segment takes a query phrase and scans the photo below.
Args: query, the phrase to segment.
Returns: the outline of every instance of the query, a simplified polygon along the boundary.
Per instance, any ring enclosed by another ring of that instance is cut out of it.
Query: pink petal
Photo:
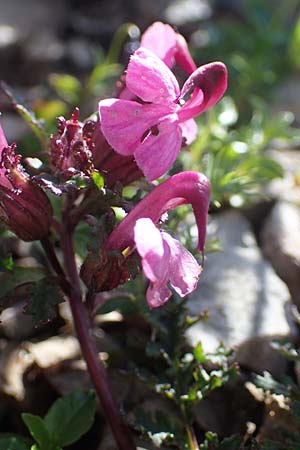
[[[190,119],[186,121],[179,124],[182,131],[183,138],[185,138],[186,142],[185,141],[186,145],[190,145],[196,138],[198,133],[198,127],[194,119]]]
[[[174,55],[176,50],[177,40],[177,34],[170,25],[164,24],[161,22],[155,22],[143,33],[141,41],[141,46],[151,51],[157,55],[168,67],[172,67],[174,63]]]
[[[177,115],[166,117],[157,127],[157,134],[150,133],[146,138],[137,148],[134,154],[137,164],[149,181],[152,181],[160,177],[169,170],[176,158],[180,150],[182,142],[182,132],[177,122]]]
[[[6,171],[6,169],[2,167],[1,166],[2,152],[4,148],[8,146],[8,144],[3,130],[1,126],[0,124],[0,185],[1,185],[9,189],[13,188],[10,182],[5,175]]]
[[[182,172],[172,176],[162,183],[157,186],[139,202],[119,224],[110,235],[106,243],[107,250],[123,250],[128,247],[134,245],[133,234],[133,229],[136,222],[139,218],[149,217],[156,224],[163,214],[171,209],[181,205],[190,203],[192,205],[198,229],[198,250],[203,253],[206,233],[206,221],[209,207],[210,189],[210,183],[206,176],[200,173],[194,172]]]
[[[108,142],[114,150],[123,155],[132,155],[141,142],[144,134],[150,127],[156,125],[162,116],[168,113],[169,108],[162,105],[143,105],[133,101],[114,99],[106,99],[99,102],[99,112],[102,132]]]
[[[182,297],[192,292],[196,289],[199,277],[201,272],[201,268],[192,254],[178,241],[170,236],[168,233],[162,232],[163,239],[169,246],[171,254],[170,265],[168,277],[172,286],[177,293]]]
[[[188,74],[192,74],[197,68],[197,67],[190,54],[187,43],[186,41],[182,35],[177,33],[176,38],[176,49],[175,58],[176,64],[184,70]]]
[[[150,283],[150,284],[147,290],[146,297],[148,304],[151,309],[159,307],[163,305],[168,301],[172,294],[170,290],[165,283],[161,284],[156,284]]]
[[[170,298],[171,292],[167,286],[170,261],[170,249],[167,243],[163,240],[161,232],[155,226],[151,219],[147,218],[142,218],[136,221],[134,228],[134,239],[138,252],[142,259],[142,265],[144,274],[150,281],[146,296],[150,308],[154,308],[162,305]]]
[[[191,92],[193,92],[192,96],[181,109],[178,113],[179,118],[181,122],[196,116],[202,113],[215,104],[223,95],[227,88],[227,70],[225,65],[220,62],[214,62],[200,67],[188,78],[183,87],[181,93],[182,98]]]
[[[160,282],[165,280],[169,265],[170,251],[168,246],[164,245],[161,233],[150,218],[140,218],[136,223],[134,227],[134,239],[138,252],[142,259],[142,265],[144,273],[149,280],[153,282]]]
[[[7,147],[8,145],[4,132],[0,124],[0,156],[1,156],[3,148]]]
[[[165,104],[172,105],[180,94],[178,82],[173,74],[163,61],[152,52],[142,47],[140,47],[131,57],[127,70],[126,80],[126,84],[130,91],[131,91],[145,102],[152,102],[158,104]]]

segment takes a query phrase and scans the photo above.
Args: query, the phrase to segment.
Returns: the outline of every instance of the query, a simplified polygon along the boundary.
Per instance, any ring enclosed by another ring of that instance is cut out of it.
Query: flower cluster
[[[189,52],[185,39],[168,25],[156,22],[142,35],[141,46],[131,57],[126,72],[125,83],[117,98],[106,99],[99,102],[99,113],[101,133],[114,151],[125,158],[133,157],[139,169],[149,181],[153,181],[165,174],[173,164],[182,146],[189,145],[196,137],[198,130],[194,118],[212,106],[221,98],[227,87],[227,70],[222,62],[214,62],[197,68]],[[126,216],[110,235],[106,244],[106,251],[118,250],[130,254],[135,249],[141,258],[143,271],[150,283],[147,293],[148,304],[152,308],[163,305],[171,296],[169,285],[182,297],[191,292],[196,288],[201,269],[194,257],[175,239],[159,228],[159,223],[162,215],[169,210],[184,203],[192,203],[199,232],[199,241],[198,250],[203,253],[205,237],[206,221],[209,203],[209,182],[204,175],[193,172],[183,172],[172,177],[156,187]],[[179,65],[189,76],[181,89],[171,69],[175,64]]]
[[[148,180],[152,181],[164,175],[174,162],[183,144],[191,144],[197,135],[197,126],[193,118],[202,113],[217,102],[223,94],[227,86],[227,73],[224,64],[217,62],[202,66],[194,71],[187,80],[181,90],[174,75],[163,61],[148,49],[140,47],[132,56],[127,69],[126,84],[139,101],[119,99],[107,99],[99,102],[99,112],[102,131],[108,142],[117,152],[125,156],[133,155],[138,165]],[[189,99],[184,101],[189,94]]]
[[[110,235],[106,243],[106,250],[122,250],[136,248],[142,260],[143,271],[150,281],[150,285],[147,292],[147,299],[151,309],[162,305],[171,297],[171,292],[168,286],[168,282],[181,297],[195,290],[201,270],[195,258],[175,239],[165,232],[156,227],[163,215],[170,210],[184,204],[191,204],[194,212],[198,229],[198,250],[203,253],[206,233],[206,220],[209,206],[210,184],[207,178],[202,174],[195,172],[182,172],[171,177],[151,191],[119,224]]]
[[[120,82],[117,97],[104,99],[99,102],[99,119],[94,121],[79,122],[79,108],[75,109],[69,120],[62,117],[58,118],[58,133],[51,136],[49,157],[52,167],[52,175],[62,183],[69,183],[69,179],[78,176],[91,177],[96,170],[103,175],[105,188],[114,192],[117,184],[125,186],[144,176],[150,183],[165,175],[172,166],[180,150],[194,141],[198,132],[195,118],[214,105],[224,93],[227,87],[227,70],[222,62],[214,62],[197,67],[190,54],[185,39],[168,25],[156,21],[142,36],[141,45],[131,56],[127,69]],[[161,219],[164,214],[182,204],[191,204],[194,212],[199,234],[198,251],[203,253],[210,192],[209,181],[204,175],[196,172],[183,172],[172,176],[154,187],[103,240],[98,260],[87,257],[82,266],[81,276],[91,292],[111,289],[126,281],[130,276],[128,258],[138,255],[145,275],[150,283],[146,294],[149,306],[153,308],[163,305],[171,296],[170,286],[179,296],[184,297],[196,288],[201,269],[195,258],[172,236],[162,229]],[[22,239],[27,240],[43,239],[49,232],[52,221],[52,208],[48,198],[32,177],[27,174],[20,163],[20,157],[14,154],[15,145],[9,146],[0,126],[0,214],[10,229]],[[95,199],[89,197],[93,194],[93,183],[87,189],[72,197],[73,204],[64,209],[81,218],[90,211],[88,205],[95,207]],[[177,64],[188,76],[181,88],[172,70]],[[71,228],[79,222],[74,219]],[[82,201],[80,205],[76,201],[80,197]]]

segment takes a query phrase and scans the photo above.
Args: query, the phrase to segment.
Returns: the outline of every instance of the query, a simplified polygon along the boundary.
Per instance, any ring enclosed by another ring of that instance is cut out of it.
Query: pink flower
[[[123,155],[134,155],[137,164],[149,181],[154,180],[164,174],[173,165],[184,140],[188,145],[195,139],[197,132],[197,127],[193,118],[206,110],[217,102],[223,94],[227,86],[227,71],[223,63],[215,62],[199,67],[186,81],[181,91],[174,75],[164,63],[153,52],[141,47],[132,56],[127,70],[126,83],[129,90],[141,99],[143,103],[130,100],[116,99],[107,99],[99,102],[99,112],[102,131],[109,144],[119,153]],[[185,102],[183,98],[190,94],[192,96]]]
[[[209,204],[210,186],[208,179],[202,174],[195,172],[183,172],[173,176],[153,189],[149,194],[144,197],[116,227],[110,235],[105,245],[107,252],[117,250],[121,252],[128,248],[132,249],[136,248],[142,259],[142,265],[145,275],[150,279],[150,285],[147,294],[147,299],[151,308],[164,304],[169,298],[171,293],[167,285],[168,281],[179,295],[184,296],[195,289],[201,270],[193,256],[177,241],[166,233],[160,231],[155,227],[164,213],[181,205],[189,203],[192,205],[198,229],[198,250],[203,253],[206,233],[206,222]]]
[[[170,68],[176,63],[179,66],[188,74],[190,74],[196,70],[196,65],[189,52],[187,44],[184,38],[181,34],[175,32],[173,28],[169,25],[161,22],[155,22],[142,34],[141,46],[153,52]]]
[[[15,154],[15,145],[8,146],[4,133],[0,124],[0,217],[14,233],[24,241],[30,241],[42,239],[48,234],[52,220],[52,208],[49,199],[41,189],[29,176],[20,164],[21,157]]]
[[[142,264],[143,272],[150,281],[146,296],[148,303],[151,308],[155,308],[161,306],[169,300],[171,292],[168,286],[168,281],[176,293],[183,297],[195,290],[201,272],[201,268],[194,257],[177,240],[173,238],[167,233],[159,230],[149,218],[138,219],[134,227],[134,239],[137,250],[142,259]]]
[[[153,52],[159,58],[171,69],[175,63],[185,71],[189,75],[197,69],[197,67],[190,54],[185,38],[180,34],[175,32],[173,28],[169,25],[161,22],[154,22],[143,34],[141,40],[141,46]],[[126,76],[122,75],[121,79],[118,84],[119,90],[118,98],[129,100],[135,100],[135,95],[131,91],[126,84]]]
[[[133,156],[124,156],[115,152],[107,142],[100,128],[99,122],[88,121],[85,126],[93,129],[92,134],[92,146],[93,166],[101,172],[105,180],[105,184],[108,188],[113,189],[117,182],[125,186],[144,176],[135,163]]]

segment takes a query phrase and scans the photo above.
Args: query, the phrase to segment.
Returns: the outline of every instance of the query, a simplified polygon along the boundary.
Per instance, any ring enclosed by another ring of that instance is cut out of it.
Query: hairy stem
[[[105,369],[99,358],[97,348],[92,333],[90,320],[85,306],[82,300],[80,281],[75,261],[75,257],[72,238],[71,234],[66,227],[61,236],[61,243],[64,256],[65,265],[71,286],[71,290],[69,298],[74,324],[80,344],[82,353],[87,365],[90,376],[105,413],[111,426],[119,450],[134,450],[136,447],[122,418],[119,410],[113,398]]]
[[[193,429],[190,425],[186,423],[185,426],[186,431],[190,450],[199,450],[199,446]]]
[[[64,292],[68,295],[70,291],[70,287],[65,275],[64,271],[57,257],[50,240],[49,237],[46,237],[40,240],[41,244],[44,250],[49,262],[50,262],[53,269],[56,273],[58,276],[59,281],[60,285]]]
[[[199,450],[199,446],[193,427],[188,419],[185,406],[181,403],[181,411],[184,423],[185,431],[186,431],[187,439],[189,447],[189,450]]]

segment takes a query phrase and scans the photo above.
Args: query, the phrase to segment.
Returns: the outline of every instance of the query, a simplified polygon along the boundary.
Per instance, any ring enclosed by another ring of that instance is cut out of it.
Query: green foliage
[[[99,172],[95,171],[92,174],[92,179],[97,188],[100,190],[104,187],[104,179],[102,175]]]
[[[225,200],[230,201],[232,206],[242,206],[251,195],[257,194],[260,185],[277,177],[282,177],[283,173],[281,166],[269,157],[263,155],[253,156],[246,154],[242,154],[231,144],[215,154],[208,154],[206,160],[206,174],[210,180],[212,188],[211,201],[217,205],[222,204]]]
[[[37,443],[40,450],[58,450],[61,448],[52,439],[45,422],[41,417],[37,416],[27,413],[23,413],[22,418],[29,430],[31,435]]]
[[[230,97],[225,97],[215,107],[204,116],[199,118],[199,135],[197,139],[192,145],[189,152],[182,152],[180,156],[183,168],[190,170],[198,168],[205,172],[211,183],[211,200],[217,207],[229,202],[234,207],[241,207],[251,202],[253,198],[261,195],[263,185],[275,178],[283,176],[283,171],[280,165],[265,152],[274,140],[286,142],[299,138],[299,133],[291,127],[293,116],[289,113],[282,113],[270,119],[268,107],[261,99],[252,99],[253,112],[250,120],[247,124],[238,123],[239,113],[234,100]]]
[[[288,54],[292,67],[299,70],[300,68],[299,53],[300,55],[300,15],[299,15],[294,27],[294,29],[292,33],[291,39],[289,43]]]
[[[95,395],[93,391],[87,392],[82,392],[78,391],[57,400],[52,406],[46,415],[44,420],[48,430],[58,444],[62,447],[67,446],[75,442],[84,434],[89,430],[93,423],[97,405]]]
[[[210,432],[206,432],[205,438],[204,442],[198,447],[202,450],[240,450],[241,448],[242,438],[239,436],[233,436],[220,441],[218,437],[215,433]]]
[[[2,252],[0,247],[0,275],[2,271],[3,272],[11,272],[13,269],[14,264],[13,259],[11,254],[7,252]]]
[[[96,401],[95,394],[91,392],[76,391],[59,399],[53,404],[44,418],[27,413],[22,413],[22,418],[29,430],[36,443],[34,447],[39,450],[58,450],[75,442],[84,434],[89,430],[93,423],[96,410]]]
[[[46,269],[23,267],[14,265],[13,261],[10,255],[6,255],[1,261],[3,269],[0,274],[0,309],[2,310],[11,306],[15,303],[21,300],[27,300],[28,304],[26,309],[26,313],[31,315],[35,324],[47,321],[55,315],[55,309],[56,305],[64,301],[62,293],[55,278],[47,273]]]
[[[193,422],[193,406],[211,393],[214,389],[219,388],[237,375],[237,368],[232,360],[232,351],[221,345],[212,353],[204,352],[201,342],[194,348],[190,348],[185,341],[184,336],[187,329],[196,322],[206,319],[206,315],[191,318],[186,315],[185,307],[181,300],[174,298],[165,307],[158,310],[149,311],[139,299],[137,303],[141,313],[151,327],[151,339],[146,345],[145,356],[140,366],[138,361],[134,361],[136,374],[149,388],[165,402],[165,409],[154,410],[149,414],[139,408],[135,413],[134,427],[140,431],[158,447],[161,445],[174,447],[180,449],[190,449],[189,438],[189,430]],[[172,405],[170,413],[170,401]]]
[[[160,448],[162,444],[167,445],[173,445],[176,439],[180,434],[180,430],[182,433],[182,425],[179,420],[173,417],[167,415],[161,411],[156,411],[148,412],[142,409],[138,409],[136,412],[136,422],[135,426],[136,430],[140,432],[146,438],[150,440],[156,448]]]
[[[59,97],[60,97],[67,102],[75,105],[79,104],[80,96],[80,92],[82,88],[81,84],[77,78],[71,75],[67,74],[51,74],[49,77],[49,83],[51,87],[55,90]]]
[[[0,308],[4,308],[8,306],[10,300],[8,295],[16,288],[25,284],[37,282],[41,280],[45,277],[45,270],[38,268],[33,268],[21,267],[15,266],[11,267],[11,260],[8,260],[8,267],[12,268],[0,274]]]
[[[0,450],[29,450],[30,448],[30,444],[27,440],[20,436],[14,435],[2,435],[4,436],[0,436]]]
[[[29,293],[29,303],[26,309],[26,313],[32,316],[33,322],[36,324],[46,322],[50,320],[56,313],[56,306],[64,301],[63,294],[56,281],[53,277],[46,277],[31,286]]]
[[[105,86],[105,82],[110,79],[120,74],[121,70],[121,66],[116,63],[110,63],[104,62],[96,65],[90,75],[86,85],[86,90],[89,94],[97,96],[101,94]]]
[[[276,428],[278,439],[276,440],[266,440],[261,447],[262,450],[274,450],[278,449],[283,450],[300,450],[300,438],[298,430],[300,425],[300,387],[291,378],[287,377],[281,382],[276,381],[269,373],[264,373],[263,377],[259,375],[255,377],[255,384],[266,392],[270,392],[275,394],[282,395],[287,399],[289,407],[289,425],[293,425],[291,430],[290,427],[286,428],[281,424],[279,423]],[[293,360],[298,360],[298,356],[297,354]],[[289,353],[287,358],[291,359],[291,354]],[[289,346],[290,350],[291,346]]]
[[[291,17],[295,16],[298,0],[292,0],[271,6],[263,0],[248,0],[242,5],[243,17],[240,21],[233,16],[220,21],[214,21],[208,27],[207,45],[199,53],[200,61],[221,60],[225,62],[229,70],[229,93],[232,94],[245,111],[249,108],[249,101],[253,95],[258,95],[263,97],[270,96],[272,88],[299,63],[298,23],[288,26]]]
[[[282,343],[280,342],[272,342],[272,347],[276,349],[279,353],[287,359],[293,361],[300,361],[300,352],[298,348],[297,350],[291,342]]]
[[[39,141],[43,150],[48,151],[48,139],[43,125],[43,121],[37,119],[34,112],[25,107],[17,98],[10,87],[6,83],[2,82],[1,86],[4,92],[9,99],[11,101],[12,105],[19,114],[29,126]]]

